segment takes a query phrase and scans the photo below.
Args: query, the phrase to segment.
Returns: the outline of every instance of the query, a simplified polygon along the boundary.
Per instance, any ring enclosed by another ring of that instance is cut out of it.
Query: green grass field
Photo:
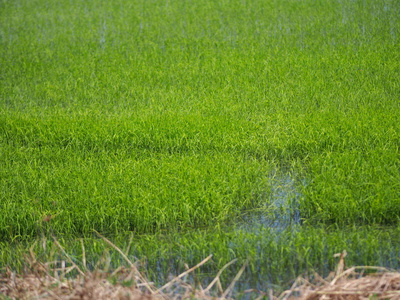
[[[0,268],[9,265],[21,269],[20,253],[35,240],[55,234],[79,257],[80,238],[84,238],[93,258],[102,254],[105,246],[93,237],[93,228],[124,248],[131,233],[135,242],[129,254],[147,258],[154,279],[168,274],[171,264],[193,263],[212,253],[217,268],[233,258],[250,259],[249,284],[259,285],[263,282],[284,284],[307,270],[316,269],[326,273],[334,264],[333,254],[346,249],[353,264],[375,264],[399,268],[400,186],[400,2],[395,0],[282,0],[198,0],[78,1],[0,0]],[[291,196],[282,185],[282,177],[291,180]],[[282,225],[282,218],[293,220]],[[45,255],[43,247],[36,251]]]

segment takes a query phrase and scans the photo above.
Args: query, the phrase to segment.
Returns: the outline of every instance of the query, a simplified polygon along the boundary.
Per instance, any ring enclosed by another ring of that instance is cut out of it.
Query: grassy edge
[[[195,271],[212,259],[212,254],[194,266],[177,276],[173,278],[161,287],[157,287],[146,279],[140,272],[137,265],[138,261],[132,262],[123,251],[100,233],[95,232],[103,241],[119,253],[130,267],[121,266],[114,270],[109,269],[108,258],[105,254],[97,264],[105,264],[105,268],[97,268],[93,271],[87,270],[85,248],[82,240],[82,270],[72,259],[57,240],[53,237],[55,244],[63,254],[66,261],[61,261],[61,265],[57,268],[57,261],[42,262],[38,260],[31,248],[26,258],[27,264],[24,272],[19,274],[6,267],[6,272],[0,273],[0,299],[29,299],[36,297],[47,299],[69,299],[74,298],[99,299],[228,299],[246,297],[250,294],[256,295],[258,299],[264,298],[284,300],[289,299],[341,299],[345,298],[358,299],[384,299],[397,299],[400,292],[400,273],[383,267],[366,266],[346,268],[345,261],[346,251],[334,255],[340,258],[335,272],[331,272],[327,278],[323,278],[315,273],[312,279],[298,277],[289,289],[277,295],[272,289],[266,292],[255,289],[249,289],[234,293],[234,287],[247,266],[248,260],[243,264],[228,286],[224,289],[219,278],[225,269],[237,261],[236,259],[223,266],[212,281],[204,288],[199,281],[196,285],[187,282],[190,275],[195,276]],[[67,275],[74,271],[76,276]]]

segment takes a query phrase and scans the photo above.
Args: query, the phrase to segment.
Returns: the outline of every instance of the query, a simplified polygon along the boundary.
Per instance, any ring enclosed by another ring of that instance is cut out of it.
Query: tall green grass
[[[324,260],[344,245],[339,239],[323,240],[323,226],[329,226],[332,235],[342,235],[345,229],[360,226],[374,230],[352,231],[351,236],[366,243],[368,251],[373,251],[380,241],[379,234],[398,227],[400,211],[400,98],[400,3],[394,0],[316,1],[273,0],[193,1],[188,0],[126,1],[85,1],[1,0],[0,8],[0,239],[6,243],[47,236],[91,237],[93,228],[108,236],[134,232],[146,240],[171,231],[183,235],[201,229],[212,234],[220,248],[201,243],[199,238],[188,239],[185,247],[198,247],[197,251],[181,252],[175,249],[170,251],[194,262],[203,254],[216,251],[222,260],[230,258],[226,234],[219,231],[248,217],[253,211],[271,218],[276,217],[272,195],[280,176],[293,175],[297,191],[292,213],[300,213],[302,227],[294,237],[283,232],[280,247],[269,244],[263,251],[256,251],[258,243],[247,242],[254,233],[240,232],[242,257],[246,253],[262,261],[263,253],[282,253],[275,262],[280,273],[292,261],[302,265],[302,253],[318,251],[325,242],[326,253],[315,260],[310,260],[291,274]],[[292,243],[309,245],[309,250],[292,247]],[[160,248],[169,246],[167,238],[159,243]],[[3,257],[0,264],[9,263],[9,258]],[[389,248],[398,249],[394,241]],[[143,248],[143,256],[150,252]]]
[[[178,128],[172,117],[168,119],[148,118],[138,121],[123,118],[107,120],[86,117],[75,120],[62,127],[67,121],[59,118],[29,120],[13,117],[11,122],[5,122],[9,136],[6,141],[3,153],[5,157],[2,180],[4,188],[2,206],[4,213],[1,223],[2,236],[35,236],[42,226],[41,220],[48,215],[54,215],[53,230],[58,233],[90,234],[95,229],[110,233],[130,230],[140,233],[150,233],[160,229],[203,226],[225,221],[233,216],[238,215],[245,209],[257,207],[263,199],[260,195],[269,190],[268,175],[272,164],[264,159],[240,151],[240,141],[231,142],[232,137],[199,128],[207,125],[180,118]],[[221,131],[232,126],[230,122],[225,121],[211,125]]]

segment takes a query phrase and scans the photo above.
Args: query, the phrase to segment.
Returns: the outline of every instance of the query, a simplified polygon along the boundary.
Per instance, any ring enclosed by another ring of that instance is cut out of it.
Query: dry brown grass
[[[185,281],[188,275],[211,259],[211,255],[195,266],[190,268],[158,289],[142,275],[134,263],[118,248],[104,237],[99,234],[108,244],[122,255],[130,267],[120,267],[111,273],[109,270],[83,271],[77,266],[55,239],[55,243],[67,260],[61,262],[61,267],[55,268],[56,262],[39,262],[32,251],[30,251],[30,261],[25,274],[18,274],[8,269],[4,274],[0,275],[0,299],[122,299],[226,299],[230,298],[235,284],[246,267],[247,261],[242,267],[228,287],[223,289],[219,278],[222,273],[233,261],[223,267],[210,284],[204,288],[200,285],[195,288]],[[330,299],[334,300],[345,299],[400,299],[400,273],[377,267],[355,267],[345,270],[345,261],[346,251],[340,254],[340,260],[336,271],[324,279],[315,274],[313,283],[303,278],[298,278],[289,290],[285,291],[279,295],[274,295],[272,290],[265,292],[254,290],[246,290],[242,294],[247,294],[253,298],[264,298],[284,300],[291,299],[323,300]],[[66,276],[73,271],[77,272],[77,277]],[[365,276],[364,271],[376,272]],[[86,269],[85,255],[83,256],[83,265]]]
[[[340,257],[336,272],[331,273],[328,277],[324,279],[315,274],[315,278],[313,283],[301,277],[297,278],[290,290],[285,291],[278,297],[272,297],[276,299],[282,299],[321,300],[336,300],[347,299],[351,300],[372,299],[400,299],[400,273],[380,267],[367,266],[357,267],[353,267],[345,270],[345,262],[346,250],[342,253],[335,255]],[[374,272],[367,275],[365,275],[366,272]]]
[[[301,299],[303,300],[330,299],[334,300],[345,299],[359,300],[364,299],[400,299],[400,273],[396,272],[391,272],[383,268],[374,267],[354,267],[345,271],[340,278],[329,281],[321,279],[318,284],[311,283],[303,278],[298,278],[290,290],[286,291],[279,297],[273,297],[280,299]],[[384,271],[364,276],[360,275],[357,269],[370,269]]]

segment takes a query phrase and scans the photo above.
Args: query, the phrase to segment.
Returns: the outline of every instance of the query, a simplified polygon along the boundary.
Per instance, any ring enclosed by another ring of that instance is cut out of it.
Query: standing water
[[[260,226],[264,227],[273,228],[279,231],[287,228],[291,226],[300,225],[301,219],[300,220],[299,201],[302,192],[299,189],[299,185],[305,185],[305,180],[301,181],[291,174],[287,173],[282,175],[271,177],[271,189],[270,193],[266,195],[266,200],[264,204],[260,209],[246,213],[243,218],[243,226],[240,226],[241,229],[246,228],[250,231],[259,229]]]

